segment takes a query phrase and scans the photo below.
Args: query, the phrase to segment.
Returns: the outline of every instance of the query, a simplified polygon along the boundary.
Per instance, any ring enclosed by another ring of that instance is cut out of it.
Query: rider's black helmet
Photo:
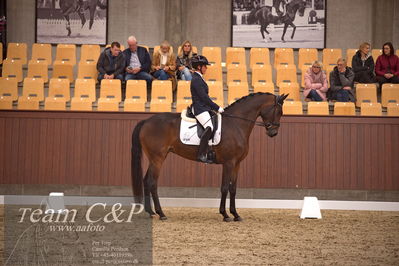
[[[191,59],[191,64],[194,69],[197,69],[197,66],[208,65],[210,65],[206,57],[201,55],[194,55]]]

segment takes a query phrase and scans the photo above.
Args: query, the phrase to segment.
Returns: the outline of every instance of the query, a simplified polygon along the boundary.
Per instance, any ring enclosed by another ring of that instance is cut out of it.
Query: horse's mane
[[[265,95],[271,95],[275,96],[274,94],[267,92],[258,92],[256,93],[251,93],[248,95],[242,97],[225,108],[225,110],[229,110],[229,109],[237,104],[238,104],[248,99],[249,98],[253,98],[254,96]]]

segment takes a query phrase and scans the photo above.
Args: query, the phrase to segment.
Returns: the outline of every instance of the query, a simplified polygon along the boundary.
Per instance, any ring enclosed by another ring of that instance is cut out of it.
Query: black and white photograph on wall
[[[41,43],[57,43],[80,44],[96,44],[105,45],[107,41],[108,0],[36,0],[36,42]]]
[[[326,5],[325,0],[233,0],[232,13],[232,46],[237,47],[257,47],[280,48],[288,47],[291,48],[325,48],[326,14]]]

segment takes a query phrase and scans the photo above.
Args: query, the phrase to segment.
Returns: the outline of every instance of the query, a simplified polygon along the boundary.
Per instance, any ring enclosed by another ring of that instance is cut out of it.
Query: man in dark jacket
[[[125,81],[132,80],[145,80],[147,84],[147,90],[150,90],[153,77],[149,74],[151,65],[151,61],[150,56],[146,48],[137,45],[137,41],[134,36],[130,36],[127,41],[129,48],[124,50],[123,53],[125,57],[125,67],[126,65],[125,72],[126,70],[125,77]]]
[[[101,54],[98,60],[97,65],[97,69],[99,73],[98,80],[101,82],[102,79],[119,79],[123,82],[123,75],[125,67],[125,59],[120,49],[120,44],[117,42],[113,42],[110,47],[105,49]]]
[[[369,54],[370,48],[370,44],[365,42],[365,43],[361,44],[358,51],[356,53],[353,57],[352,60],[352,68],[355,74],[354,82],[365,83],[373,83],[376,81],[374,73],[374,68],[375,66],[373,57]]]
[[[354,74],[352,68],[348,67],[345,59],[341,58],[337,60],[337,65],[330,73],[330,88],[328,91],[329,95],[328,96],[329,100],[335,100],[339,102],[346,102],[350,101],[355,102],[355,94],[353,90]]]

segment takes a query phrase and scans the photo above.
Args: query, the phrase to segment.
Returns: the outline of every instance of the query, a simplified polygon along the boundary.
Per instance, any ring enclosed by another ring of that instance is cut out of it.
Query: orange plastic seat
[[[101,81],[100,92],[100,97],[98,100],[98,104],[97,109],[100,111],[119,111],[119,104],[121,101],[121,81],[118,79],[104,79]]]
[[[226,65],[235,64],[246,65],[245,48],[237,47],[227,47],[226,50]]]
[[[382,85],[381,99],[381,103],[383,107],[387,107],[388,106],[390,102],[395,103],[399,103],[399,84],[396,84],[386,83]]]
[[[74,96],[71,101],[71,110],[82,111],[92,111],[92,103],[96,101],[95,81],[92,79],[78,79],[75,81],[74,92]]]
[[[28,72],[27,77],[30,78],[42,78],[46,84],[48,81],[48,65],[46,60],[41,60],[43,61],[37,60],[36,61],[30,60],[28,66]]]
[[[203,47],[202,50],[202,55],[206,57],[211,65],[214,65],[221,66],[221,47]]]
[[[2,73],[2,77],[15,78],[18,82],[22,82],[23,80],[23,76],[22,65],[21,60],[17,60],[7,59],[3,61]]]
[[[27,64],[27,44],[25,43],[8,43],[7,54],[7,59],[12,60],[19,60],[23,66],[24,65]]]
[[[269,48],[254,48],[254,47],[250,49],[250,68],[252,68],[256,65],[270,65],[270,57]]]
[[[362,117],[363,116],[382,116],[382,108],[380,103],[368,103],[362,102],[360,108]]]
[[[232,82],[243,82],[247,83],[247,73],[246,66],[241,64],[231,64],[227,66],[227,83]]]
[[[376,103],[377,101],[377,89],[376,84],[362,84],[360,83],[356,85],[356,106],[359,107],[360,107],[362,102]]]
[[[51,44],[47,44],[35,43],[32,46],[32,54],[31,61],[46,61],[48,65],[51,65],[52,63],[52,49]]]
[[[241,98],[249,94],[248,82],[229,82],[228,85],[228,101],[229,105]]]
[[[59,44],[57,45],[56,54],[56,61],[60,61],[69,62],[73,67],[76,63],[76,45],[74,44]]]
[[[295,65],[278,65],[276,68],[276,84],[278,85],[282,82],[289,82],[293,83],[296,82],[297,84],[297,70]]]
[[[340,115],[345,116],[350,115],[348,116],[353,116],[356,114],[355,109],[355,104],[352,102],[335,102],[334,107],[334,115]]]
[[[299,115],[303,114],[303,109],[302,102],[298,101],[285,100],[283,106],[283,114],[286,115]]]
[[[80,57],[80,62],[92,62],[96,64],[99,58],[101,51],[100,46],[98,45],[91,45],[85,44],[81,46]]]
[[[328,102],[308,102],[308,109],[307,113],[310,115],[329,115],[329,107]]]
[[[150,106],[150,111],[153,112],[171,112],[172,96],[172,82],[169,80],[154,80],[152,83],[151,99]]]
[[[318,59],[318,53],[317,49],[313,48],[312,49],[306,48],[300,48],[298,54],[298,67],[302,67],[304,65],[312,65],[314,61],[317,61]]]
[[[223,84],[222,82],[223,81],[207,81],[207,83],[209,90],[209,97],[217,104],[222,107],[224,106]]]
[[[126,97],[124,103],[124,111],[137,112],[144,112],[145,110],[145,106],[147,99],[147,92],[146,81],[142,80],[128,80],[126,86]]]
[[[272,82],[272,69],[270,65],[254,65],[252,68],[252,86],[253,86],[258,82],[264,83],[267,82]]]
[[[274,62],[274,66],[275,68],[280,65],[294,65],[294,56],[293,49],[291,48],[276,48],[274,52],[274,58],[275,56]]]
[[[325,69],[328,65],[336,65],[338,59],[342,57],[342,49],[334,49],[326,48],[324,49],[323,50],[323,65]]]

